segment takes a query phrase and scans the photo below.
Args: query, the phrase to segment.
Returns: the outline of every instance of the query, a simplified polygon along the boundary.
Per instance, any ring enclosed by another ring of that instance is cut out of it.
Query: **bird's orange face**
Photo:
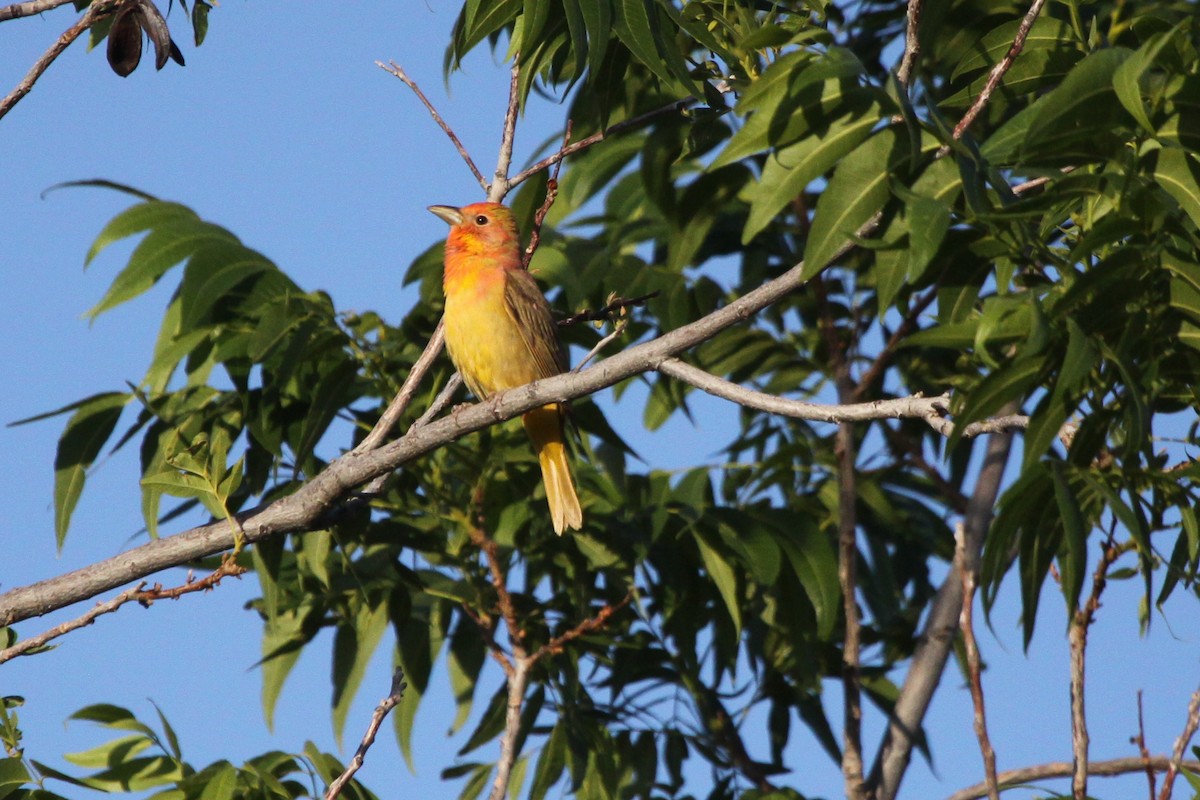
[[[508,208],[498,203],[481,202],[467,205],[460,208],[443,205],[430,206],[429,210],[451,226],[446,245],[447,255],[483,255],[504,260],[519,253],[519,236],[514,217]],[[507,263],[502,266],[512,268]]]

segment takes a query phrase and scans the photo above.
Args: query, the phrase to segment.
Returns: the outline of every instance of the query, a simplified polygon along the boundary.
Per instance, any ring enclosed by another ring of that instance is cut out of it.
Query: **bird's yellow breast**
[[[501,270],[490,274],[478,274],[446,285],[445,328],[446,345],[452,360],[473,393],[482,400],[494,393],[530,383],[539,377],[522,332],[507,306],[504,287],[505,275]]]

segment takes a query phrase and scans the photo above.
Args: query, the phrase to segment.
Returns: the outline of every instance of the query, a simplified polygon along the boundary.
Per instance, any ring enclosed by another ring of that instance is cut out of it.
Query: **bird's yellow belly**
[[[473,297],[448,296],[446,302],[446,345],[452,360],[472,392],[482,399],[492,394],[529,383],[537,379],[532,360],[520,330],[505,306],[502,296],[494,298],[477,295]]]

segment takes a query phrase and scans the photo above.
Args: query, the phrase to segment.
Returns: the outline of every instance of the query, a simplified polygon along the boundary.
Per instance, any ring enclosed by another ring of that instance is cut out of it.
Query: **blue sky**
[[[486,174],[494,162],[507,85],[506,68],[482,49],[444,86],[441,54],[459,5],[437,0],[407,4],[274,4],[228,0],[212,11],[210,39],[197,50],[177,10],[170,19],[189,66],[154,71],[150,62],[124,80],[79,42],[59,58],[30,94],[0,124],[1,271],[10,310],[0,317],[0,363],[9,379],[0,400],[0,422],[12,422],[142,376],[170,287],[163,287],[88,324],[82,318],[123,263],[117,246],[84,271],[83,254],[106,221],[130,204],[125,196],[95,189],[43,190],[62,181],[106,177],[188,205],[270,257],[304,287],[327,289],[340,310],[373,310],[397,322],[417,297],[399,286],[408,261],[445,233],[444,224],[425,211],[426,205],[479,200],[479,187],[406,87],[373,64],[391,59],[403,65],[445,114]],[[29,755],[62,767],[58,754],[100,744],[109,734],[64,718],[83,705],[112,701],[153,719],[152,698],[176,726],[187,758],[199,766],[224,757],[236,762],[272,748],[297,752],[308,738],[334,751],[329,711],[329,639],[320,640],[304,654],[277,707],[275,733],[265,730],[259,708],[259,620],[242,606],[258,594],[255,580],[228,581],[213,593],[119,611],[68,637],[51,653],[0,665],[0,693],[27,697],[21,716]],[[141,523],[135,452],[123,451],[94,469],[62,554],[55,551],[51,501],[54,448],[62,420],[0,430],[1,589],[13,588],[106,558],[129,546]],[[1088,695],[1094,758],[1135,755],[1136,690],[1144,689],[1148,740],[1154,753],[1170,751],[1199,672],[1200,619],[1191,603],[1174,600],[1142,640],[1136,624],[1137,580],[1112,585],[1091,636]],[[1022,653],[1013,579],[989,630],[980,625],[990,726],[1001,769],[1070,758],[1064,614],[1057,597],[1047,593],[1033,649]],[[982,776],[965,689],[952,664],[926,724],[938,759],[936,775],[920,762],[910,770],[902,797],[940,797]],[[389,734],[382,736],[359,777],[384,797],[419,791],[433,797],[458,795],[437,779],[460,743],[442,739],[453,710],[443,674],[439,694],[427,696],[418,715],[417,776],[409,775]],[[657,468],[709,461],[729,430],[734,410],[713,400],[700,400],[696,425],[675,422],[651,437],[640,428],[639,392],[628,392],[609,418]],[[74,17],[70,8],[0,25],[0,83],[5,93]],[[800,788],[839,797],[839,771],[809,738],[797,735],[792,759]],[[516,163],[562,123],[562,107],[536,100],[518,128]],[[389,666],[380,653],[347,725],[345,759],[388,684]],[[1113,797],[1145,792],[1137,777],[1118,786],[1096,779],[1091,794]],[[18,626],[25,637],[84,611],[80,607]],[[766,756],[765,735],[750,718],[745,731],[751,751]],[[882,721],[869,718],[865,739],[872,754]],[[836,685],[826,695],[831,718],[840,718]],[[501,681],[493,670],[479,694],[487,698]]]

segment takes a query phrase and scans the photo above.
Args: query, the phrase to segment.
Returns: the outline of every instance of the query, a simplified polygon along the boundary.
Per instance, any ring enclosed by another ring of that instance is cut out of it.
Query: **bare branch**
[[[58,625],[38,635],[21,641],[5,649],[0,651],[0,664],[28,653],[67,633],[91,624],[97,617],[114,611],[135,598],[144,584],[126,590],[110,600],[100,603],[78,618]]]
[[[1006,72],[1010,69],[1023,47],[1029,32],[1045,3],[1045,0],[1033,0],[1030,8],[1020,23],[1012,44],[1004,57],[994,66],[977,98],[954,128],[953,138],[957,140],[981,112],[990,100],[991,96]]]
[[[1185,765],[1184,760],[1184,754],[1200,723],[1200,689],[1192,694],[1189,704],[1186,723],[1183,730],[1176,741],[1172,757],[1168,765],[1161,790],[1159,796],[1159,800],[1170,800],[1173,790],[1173,783],[1180,768],[1184,766],[1193,771],[1200,769],[1200,765],[1195,764]]]
[[[892,718],[874,763],[868,783],[879,800],[891,800],[896,797],[904,774],[908,767],[915,738],[942,676],[957,631],[962,605],[962,568],[976,569],[1010,453],[1013,435],[1006,432],[989,438],[982,466],[963,519],[964,539],[963,565],[954,564],[933,602],[893,710]]]
[[[531,664],[536,663],[545,657],[560,653],[566,644],[581,636],[594,632],[604,627],[612,616],[627,605],[633,597],[632,588],[622,600],[615,604],[606,604],[593,616],[581,622],[572,628],[553,638],[533,653],[530,657]]]
[[[558,188],[557,171],[560,161],[555,170],[556,175],[547,181],[545,198],[535,215],[529,236],[529,240],[522,256],[522,267],[527,270],[534,254],[540,244],[541,230],[545,217],[557,196]],[[568,137],[570,127],[568,122]]]
[[[607,128],[560,149],[558,152],[539,161],[507,180],[506,190],[510,191],[524,181],[575,153],[606,139],[619,132],[639,126],[657,117],[668,113],[681,111],[693,102],[693,98],[686,98],[614,124]]]
[[[501,202],[515,184],[509,182],[508,175],[511,164],[519,102],[519,90],[520,58],[519,53],[514,59],[510,72],[510,82],[507,108],[503,126],[501,143],[493,180],[486,190],[490,202]]]
[[[1098,777],[1112,777],[1148,769],[1163,771],[1167,770],[1172,762],[1167,756],[1157,756],[1147,761],[1140,757],[1126,757],[1088,763],[1088,774]],[[1073,774],[1073,765],[1069,762],[1053,762],[1045,764],[1009,770],[999,773],[998,784],[1003,789],[1039,780],[1068,777]],[[946,800],[976,800],[987,796],[987,787],[984,782],[954,792]],[[1190,770],[1200,771],[1200,761],[1184,761],[1179,765]]]
[[[229,560],[221,564],[213,573],[198,581],[193,580],[190,573],[184,584],[165,590],[160,583],[146,590],[144,582],[107,601],[100,603],[79,618],[58,625],[38,635],[19,642],[10,647],[0,651],[0,664],[36,650],[51,641],[79,628],[90,625],[97,617],[115,611],[128,602],[135,601],[147,608],[154,602],[161,599],[176,599],[185,594],[210,590],[219,584],[223,577],[242,575],[248,570]]]
[[[658,296],[661,292],[656,290],[647,294],[631,298],[616,297],[600,309],[592,310],[585,310],[570,316],[555,321],[559,327],[568,327],[584,321],[601,321],[608,320],[614,312],[623,310],[630,307],[643,305],[649,300]]]
[[[61,53],[84,32],[97,22],[111,14],[115,3],[96,0],[85,13],[56,40],[34,64],[26,75],[7,96],[0,101],[0,118],[4,117],[21,99],[29,93],[35,83]],[[15,7],[9,5],[4,11]]]
[[[960,627],[963,634],[969,678],[969,685],[974,711],[974,727],[983,760],[988,797],[992,800],[1000,800],[997,782],[995,753],[988,734],[981,671],[981,660],[973,625],[973,606],[977,583],[977,569],[968,569],[961,566],[966,560],[964,527],[959,522],[956,533],[956,557],[962,576],[962,606],[960,618]]]
[[[403,668],[397,668],[393,676],[389,695],[381,701],[374,711],[370,722],[355,754],[343,773],[330,784],[324,796],[324,800],[335,800],[341,793],[346,785],[363,765],[367,752],[374,742],[379,729],[386,717],[402,699],[407,684],[404,680]]]
[[[396,395],[368,435],[350,452],[355,453],[363,453],[377,448],[406,411],[417,391],[421,382],[433,366],[444,345],[444,320],[440,320],[424,350],[414,363]]]
[[[25,2],[19,2],[0,8],[0,22],[32,15],[39,14],[66,4],[73,0],[29,0]]]
[[[918,28],[922,5],[922,0],[908,0],[907,6],[906,21],[905,47],[897,73],[897,78],[901,84],[907,88],[910,86],[913,68],[920,51]]]
[[[517,739],[520,727],[520,716],[528,680],[528,672],[532,665],[528,658],[516,658],[513,670],[508,677],[508,687],[505,726],[501,741],[501,752],[497,767],[497,772],[488,800],[503,800],[506,796],[512,768],[517,756]]]
[[[386,65],[379,61],[375,61],[377,66],[398,78],[414,92],[438,125],[451,141],[481,187],[485,192],[489,189],[487,181],[475,164],[461,141],[441,116],[419,87],[404,71],[399,65],[391,61]]]
[[[601,338],[591,349],[574,369],[576,372],[583,369],[591,359],[592,359],[610,343],[624,333],[628,325],[628,319],[619,322],[610,333]]]

